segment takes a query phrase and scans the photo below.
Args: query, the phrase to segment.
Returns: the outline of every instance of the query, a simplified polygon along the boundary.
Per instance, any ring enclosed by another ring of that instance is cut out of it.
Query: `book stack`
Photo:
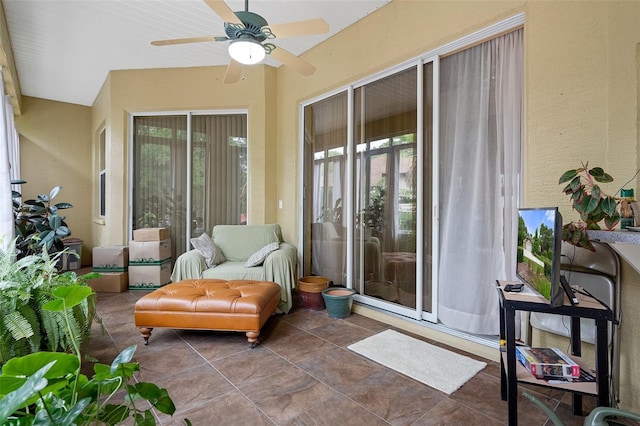
[[[520,346],[516,348],[516,357],[521,364],[532,374],[537,378],[542,379],[564,379],[562,380],[576,379],[580,377],[580,367],[567,355],[557,348],[533,348],[524,346]]]

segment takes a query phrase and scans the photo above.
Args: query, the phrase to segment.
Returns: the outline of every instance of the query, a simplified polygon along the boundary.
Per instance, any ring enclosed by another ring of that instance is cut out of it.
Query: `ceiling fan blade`
[[[284,49],[280,47],[276,47],[270,54],[273,58],[285,65],[292,68],[301,74],[307,76],[313,74],[317,68],[300,58],[296,56]]]
[[[224,22],[229,22],[243,25],[242,21],[238,18],[230,7],[222,0],[203,0],[216,14],[222,18]]]
[[[238,82],[240,78],[242,73],[242,64],[232,59],[231,60],[227,67],[224,79],[224,83],[233,83]]]
[[[214,36],[202,36],[200,37],[195,37],[175,39],[161,40],[152,41],[151,44],[155,46],[161,46],[179,44],[206,42],[216,41],[217,38]]]
[[[315,18],[317,19],[312,19],[279,24],[268,25],[269,27],[276,36],[276,38],[283,38],[297,36],[324,34],[328,33],[330,29],[328,24],[323,18]]]

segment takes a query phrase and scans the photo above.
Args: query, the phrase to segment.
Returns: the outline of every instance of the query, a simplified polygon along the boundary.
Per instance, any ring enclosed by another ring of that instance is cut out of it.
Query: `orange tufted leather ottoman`
[[[261,328],[267,320],[277,309],[280,299],[280,286],[273,282],[246,280],[193,279],[166,285],[142,297],[135,303],[135,325],[139,328],[146,346],[154,327],[185,329],[232,331],[244,331],[251,346],[256,344]]]

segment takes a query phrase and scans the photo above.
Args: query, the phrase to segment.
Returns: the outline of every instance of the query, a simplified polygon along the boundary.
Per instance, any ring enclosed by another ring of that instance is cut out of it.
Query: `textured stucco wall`
[[[93,106],[93,122],[94,142],[97,148],[97,134],[102,123],[106,123],[107,129],[108,172],[110,176],[108,194],[108,210],[104,224],[94,224],[99,243],[124,244],[130,239],[127,234],[128,224],[128,147],[129,117],[131,113],[173,111],[230,110],[247,110],[249,115],[248,128],[249,142],[249,223],[267,223],[276,221],[275,187],[273,180],[276,164],[275,129],[269,125],[275,121],[274,100],[267,98],[270,86],[274,86],[275,70],[265,66],[245,68],[246,79],[234,84],[222,84],[226,67],[198,67],[182,69],[129,70],[112,72]]]
[[[22,104],[23,115],[16,117],[16,127],[20,136],[21,164],[21,178],[28,182],[22,186],[23,200],[34,198],[39,194],[48,194],[53,187],[62,185],[62,190],[53,202],[70,202],[75,207],[59,212],[67,217],[66,221],[72,233],[71,237],[83,239],[82,263],[90,262],[90,255],[93,242],[91,232],[91,224],[88,213],[91,209],[92,189],[87,183],[91,180],[92,171],[90,126],[91,111],[89,107],[28,97],[23,97]]]

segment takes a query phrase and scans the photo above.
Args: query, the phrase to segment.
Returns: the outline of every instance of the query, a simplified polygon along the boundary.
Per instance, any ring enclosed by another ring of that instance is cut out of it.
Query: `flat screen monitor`
[[[547,300],[551,306],[559,306],[563,304],[565,293],[560,281],[562,218],[556,206],[548,208],[519,208],[517,260],[516,271],[517,276]]]

